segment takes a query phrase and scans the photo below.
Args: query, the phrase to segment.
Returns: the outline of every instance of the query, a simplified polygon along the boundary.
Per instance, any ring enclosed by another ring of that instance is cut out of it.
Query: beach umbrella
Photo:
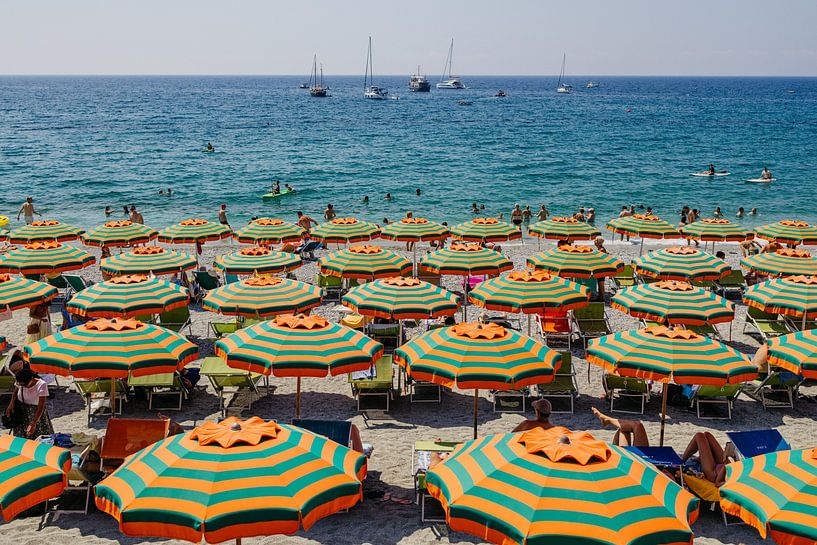
[[[132,317],[157,314],[188,305],[189,301],[188,289],[179,285],[144,275],[125,275],[113,277],[109,280],[94,284],[75,294],[66,304],[66,311],[76,315],[95,318]]]
[[[321,518],[352,507],[362,499],[362,483],[367,470],[366,457],[322,436],[297,427],[253,417],[246,421],[231,417],[221,422],[205,422],[191,432],[175,435],[147,447],[128,458],[120,467],[95,487],[96,507],[117,519],[121,531],[128,536],[151,536],[195,542],[219,543],[229,540],[277,534],[294,534],[301,528],[308,529]]]
[[[781,314],[802,319],[802,329],[806,329],[806,319],[817,317],[817,276],[813,275],[809,276],[799,275],[782,278],[775,278],[749,286],[743,295],[744,303],[768,313]]]
[[[218,256],[214,261],[214,267],[226,274],[240,274],[244,275],[255,274],[272,274],[294,270],[302,265],[302,261],[299,255],[286,252],[273,251],[265,247],[255,247],[243,248],[235,253]]]
[[[203,301],[203,307],[208,310],[230,316],[265,317],[283,314],[297,314],[307,312],[321,304],[321,290],[316,286],[295,280],[273,277],[253,277],[237,282],[233,282],[209,291]]]
[[[202,244],[209,241],[216,241],[231,237],[232,233],[229,226],[199,218],[187,219],[164,229],[159,232],[158,239],[160,242],[180,244]]]
[[[390,277],[359,285],[349,290],[342,298],[342,304],[360,314],[386,319],[400,320],[407,319],[428,319],[455,314],[459,306],[460,297],[434,284],[410,277]]]
[[[676,281],[662,281],[654,283],[638,285],[624,288],[618,291],[611,300],[611,307],[637,318],[673,325],[679,324],[695,326],[728,322],[734,320],[734,305],[723,297],[703,288],[695,287],[688,283]]]
[[[540,221],[533,224],[528,228],[528,233],[534,237],[555,240],[561,240],[569,242],[580,240],[592,240],[602,235],[594,226],[572,217],[553,217],[546,220]]]
[[[287,314],[241,329],[217,341],[215,347],[216,354],[226,360],[228,366],[268,376],[285,377],[296,377],[296,418],[300,418],[300,401],[301,381],[302,377],[324,377],[369,370],[383,353],[384,347],[364,334],[342,325],[329,322],[320,316],[308,316]]]
[[[250,224],[236,231],[233,236],[240,242],[266,246],[272,244],[281,243],[298,242],[306,231],[298,225],[275,218],[258,218],[250,222]]]
[[[376,224],[359,220],[352,217],[346,218],[336,218],[317,226],[311,230],[310,237],[325,244],[334,243],[347,243],[367,241],[379,237],[380,229]]]
[[[447,239],[450,235],[448,228],[436,222],[420,217],[409,217],[399,221],[390,223],[382,228],[380,237],[387,240],[400,241],[404,242],[439,241]]]
[[[38,241],[51,241],[62,242],[75,240],[79,239],[84,230],[80,228],[54,220],[40,220],[18,228],[10,232],[6,235],[6,239],[13,244],[27,244]]]
[[[420,268],[441,275],[457,275],[461,276],[478,275],[497,275],[513,268],[513,263],[507,258],[498,252],[483,247],[477,244],[459,243],[455,242],[448,247],[437,250],[421,258]]]
[[[493,323],[466,323],[430,330],[411,340],[396,349],[394,359],[414,380],[423,380],[451,388],[474,389],[474,439],[477,435],[478,393],[480,389],[507,390],[551,382],[561,361],[561,355],[527,336]]]
[[[322,256],[318,261],[320,272],[331,275],[346,278],[354,278],[370,280],[400,275],[410,275],[413,265],[404,257],[396,253],[378,246],[368,245],[351,246],[351,247]]]
[[[589,340],[587,351],[587,361],[619,376],[639,378],[663,383],[663,392],[660,440],[663,444],[667,397],[666,383],[720,386],[745,382],[757,378],[757,369],[744,354],[714,339],[697,334],[690,330],[660,326],[654,326],[639,330],[619,332]]]
[[[680,246],[656,250],[633,260],[632,264],[636,272],[640,275],[664,280],[695,281],[717,280],[729,274],[730,266],[724,261],[710,254],[688,246]]]
[[[466,532],[484,540],[501,545],[536,545],[552,543],[579,543],[584,545],[691,544],[694,538],[690,526],[697,520],[699,500],[649,463],[623,448],[597,440],[587,432],[571,432],[564,427],[547,429],[537,428],[520,433],[491,435],[459,445],[452,454],[428,470],[426,480],[429,494],[441,502],[446,514],[446,521],[452,530]]]
[[[817,379],[817,330],[811,329],[773,337],[768,340],[768,361],[771,366],[775,366],[812,380]]]
[[[451,229],[452,236],[456,239],[467,241],[484,243],[489,242],[500,242],[521,239],[522,235],[521,231],[515,226],[497,219],[488,217],[489,218],[477,218],[457,225]]]
[[[78,248],[53,241],[37,241],[14,249],[0,256],[0,273],[41,274],[50,274],[82,269],[93,264],[95,260],[94,256]]]
[[[684,238],[709,242],[740,242],[754,238],[754,234],[741,228],[740,226],[724,218],[704,218],[689,224],[681,226],[678,231]]]
[[[772,253],[762,253],[743,258],[740,263],[743,267],[763,275],[781,276],[802,275],[812,276],[817,275],[817,259],[813,258],[809,251],[787,248],[781,248]]]
[[[49,302],[58,294],[57,288],[46,283],[17,277],[13,277],[6,274],[0,274],[0,312],[8,310],[16,310],[35,306]]]
[[[744,459],[726,466],[726,481],[720,488],[720,506],[724,512],[738,517],[757,530],[764,540],[768,534],[779,545],[814,545],[817,541],[817,448],[793,450],[780,450]]]
[[[563,277],[574,278],[601,278],[614,275],[624,269],[624,263],[620,260],[609,254],[597,250],[588,246],[574,245],[562,245],[557,248],[536,254],[527,259],[527,266],[535,270],[541,270],[548,271]]]
[[[43,502],[60,495],[67,486],[67,474],[71,467],[71,456],[69,450],[47,445],[38,441],[7,435],[0,435],[0,513],[7,523],[23,512]]]
[[[803,245],[817,245],[817,226],[811,225],[804,221],[788,220],[783,220],[778,222],[761,226],[755,230],[757,237],[767,240],[784,244]]]
[[[105,223],[82,235],[82,239],[85,244],[89,246],[100,247],[121,247],[137,245],[146,243],[156,239],[158,235],[157,231],[145,225],[132,222],[129,220],[118,220]]]
[[[101,272],[113,275],[144,274],[162,275],[174,274],[196,268],[196,260],[188,254],[174,251],[158,246],[149,246],[147,247],[137,247],[128,252],[102,259],[100,266]]]
[[[652,214],[635,214],[633,215],[616,218],[610,221],[606,226],[607,229],[621,235],[641,237],[641,252],[643,248],[644,239],[648,238],[652,239],[675,238],[681,236],[673,225]]]

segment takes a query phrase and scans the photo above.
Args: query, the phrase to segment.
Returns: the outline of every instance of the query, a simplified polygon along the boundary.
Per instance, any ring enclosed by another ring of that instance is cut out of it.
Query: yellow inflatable
[[[2,227],[8,224],[9,220],[8,217],[0,215],[0,227]]]

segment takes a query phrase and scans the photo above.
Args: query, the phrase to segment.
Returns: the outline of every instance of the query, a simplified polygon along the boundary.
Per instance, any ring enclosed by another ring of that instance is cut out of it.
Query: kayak
[[[762,178],[754,178],[746,180],[747,183],[770,183],[777,180],[775,179],[777,178],[770,178],[766,179]]]
[[[727,176],[731,174],[729,171],[720,171],[713,174],[707,171],[703,171],[705,172],[690,173],[690,176],[699,177],[712,177]]]
[[[297,190],[289,190],[285,189],[278,193],[272,193],[272,192],[264,194],[262,197],[263,200],[269,200],[273,199],[293,193]]]

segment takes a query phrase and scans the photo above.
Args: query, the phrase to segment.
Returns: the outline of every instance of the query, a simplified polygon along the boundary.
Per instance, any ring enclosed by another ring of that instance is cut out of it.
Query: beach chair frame
[[[148,402],[148,411],[154,410],[154,401],[158,398],[170,398],[178,400],[172,406],[163,406],[160,410],[171,410],[178,411],[182,410],[183,402],[188,394],[180,376],[176,373],[164,373],[139,377],[132,377],[128,379],[128,387],[143,387],[147,388]]]
[[[773,367],[768,374],[762,380],[746,383],[740,391],[756,401],[760,401],[764,409],[775,408],[788,408],[793,409],[795,400],[800,386],[805,380],[802,376],[794,375],[796,378],[785,380],[783,373],[790,373]],[[784,394],[787,401],[777,401],[773,396],[779,394]]]
[[[374,366],[376,371],[374,379],[353,379],[351,374],[347,377],[354,397],[356,401],[356,408],[357,412],[362,412],[369,409],[361,409],[362,402],[364,398],[383,398],[385,402],[384,412],[389,413],[391,401],[393,399],[394,387],[394,371],[391,355],[384,355],[376,361]]]
[[[94,416],[114,418],[118,415],[122,414],[124,403],[128,401],[127,394],[127,386],[119,379],[100,379],[90,380],[74,379],[73,384],[84,400],[87,408],[87,423],[89,426]],[[93,402],[98,400],[103,402],[107,399],[110,404],[112,388],[111,385],[111,380],[115,381],[114,390],[116,398],[115,401],[115,412],[93,411]]]
[[[646,406],[650,398],[650,390],[649,385],[644,379],[629,377],[621,377],[617,375],[605,373],[602,378],[603,384],[603,388],[609,399],[610,403],[610,411],[631,414],[644,414]],[[630,411],[615,408],[615,403],[616,399],[639,399],[641,404],[641,411]]]
[[[783,335],[791,332],[785,320],[779,314],[767,313],[753,306],[747,306],[747,310],[743,333],[746,334],[749,327],[754,328],[762,340],[765,341],[772,337]]]
[[[741,391],[741,384],[721,386],[702,386],[696,390],[691,401],[691,405],[695,407],[698,419],[726,419],[731,420],[734,403]],[[727,416],[704,416],[702,410],[702,405],[724,405],[727,410]]]
[[[542,399],[568,399],[570,404],[570,411],[564,411],[552,410],[551,414],[574,414],[575,408],[575,401],[578,394],[578,387],[575,370],[572,360],[572,353],[568,352],[561,352],[562,358],[560,367],[552,382],[538,385],[536,386],[538,397]]]

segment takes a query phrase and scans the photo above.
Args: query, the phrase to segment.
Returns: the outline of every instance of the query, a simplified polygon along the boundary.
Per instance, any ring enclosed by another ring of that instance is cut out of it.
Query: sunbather
[[[550,423],[549,419],[552,409],[551,403],[546,399],[540,399],[532,403],[535,413],[535,419],[529,419],[522,422],[513,429],[513,432],[525,431],[536,428],[549,429],[554,427],[552,423]]]
[[[726,474],[725,465],[738,459],[734,447],[731,443],[724,448],[721,446],[710,432],[698,432],[693,437],[688,446],[681,457],[684,462],[690,459],[693,455],[697,454],[703,475],[705,478],[719,487],[725,482]]]
[[[620,446],[649,446],[649,442],[646,431],[641,421],[611,418],[595,408],[591,408],[593,413],[600,421],[603,427],[611,426],[616,429],[612,444]]]

